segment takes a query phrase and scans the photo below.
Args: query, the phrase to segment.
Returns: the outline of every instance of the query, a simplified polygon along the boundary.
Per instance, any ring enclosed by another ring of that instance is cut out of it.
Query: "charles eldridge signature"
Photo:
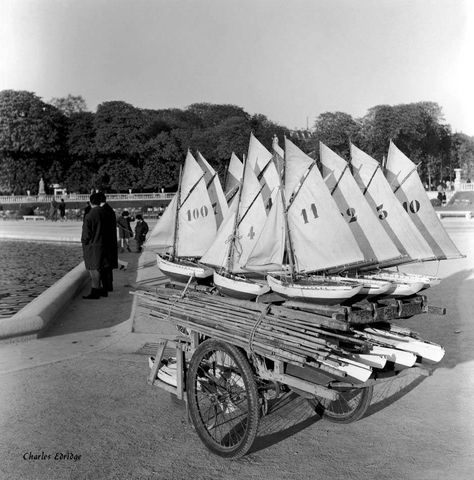
[[[81,455],[67,451],[63,453],[63,452],[46,453],[43,451],[40,453],[34,453],[30,452],[25,452],[22,456],[24,460],[34,461],[37,460],[47,460],[62,461],[64,460],[69,461],[73,461],[75,462],[81,460]]]

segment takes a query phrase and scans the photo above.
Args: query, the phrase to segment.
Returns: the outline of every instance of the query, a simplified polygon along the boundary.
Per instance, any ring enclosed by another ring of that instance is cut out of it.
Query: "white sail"
[[[285,212],[282,196],[279,190],[276,195],[257,241],[253,249],[248,256],[245,268],[254,271],[262,271],[267,272],[273,270],[280,270],[283,264],[283,260],[285,251],[286,231],[284,218]]]
[[[240,194],[232,204],[232,213],[225,220],[218,232],[215,240],[201,260],[202,263],[223,267],[231,273],[240,273],[244,271],[243,267],[260,234],[267,217],[261,194],[262,188],[252,168],[245,168],[244,178],[241,186],[242,190]],[[229,254],[231,245],[233,249],[229,258]]]
[[[382,171],[380,164],[366,153],[351,144],[351,163],[353,167],[353,175],[366,199],[393,242],[401,253],[409,257],[408,261],[421,261],[435,258],[433,252],[404,209],[393,193]]]
[[[219,227],[226,215],[228,210],[227,201],[225,196],[217,173],[213,168],[206,160],[199,151],[197,154],[197,162],[205,174],[205,179],[208,192],[213,208],[216,219],[217,228]]]
[[[239,159],[235,153],[233,152],[230,160],[225,181],[225,186],[224,190],[226,197],[235,193],[239,186],[241,182],[243,171],[243,163]]]
[[[349,265],[363,261],[364,257],[349,227],[340,214],[339,210],[318,170],[314,161],[297,147],[289,140],[285,138],[285,194],[287,205],[288,227],[295,259],[295,267],[297,272],[308,272],[321,271]],[[301,178],[300,173],[307,166],[307,175],[303,181],[295,185],[295,179]]]
[[[462,255],[448,235],[437,216],[428,197],[418,174],[416,165],[395,146],[393,142],[390,142],[388,156],[385,168],[385,175],[394,193],[399,201],[429,245],[437,259],[458,258],[462,257]]]
[[[203,264],[215,267],[226,267],[230,249],[231,242],[233,237],[233,233],[238,204],[237,202],[233,202],[226,217],[220,227],[214,240],[208,249],[201,258],[200,261]]]
[[[178,213],[178,223],[175,255],[178,257],[201,257],[213,241],[217,231],[217,226],[212,204],[208,192],[205,179],[205,174],[191,153],[188,151],[183,170],[182,175],[179,199],[180,203]]]
[[[174,238],[176,215],[176,211],[178,198],[177,194],[175,194],[148,237],[146,244],[146,249],[163,249],[166,251],[170,251],[173,246]]]
[[[367,262],[382,262],[400,257],[400,253],[382,226],[364,197],[350,171],[349,164],[342,158],[322,143],[320,143],[320,160],[322,164],[322,170],[326,185],[337,205],[342,216],[348,224]]]
[[[254,171],[262,186],[263,186],[262,195],[265,206],[266,204],[267,212],[271,207],[271,203],[270,199],[272,192],[280,185],[280,177],[273,160],[273,156],[257,139],[251,132],[247,158],[247,162]]]

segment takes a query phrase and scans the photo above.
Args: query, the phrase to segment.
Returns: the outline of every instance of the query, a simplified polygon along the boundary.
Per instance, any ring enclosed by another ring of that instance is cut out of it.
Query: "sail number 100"
[[[207,217],[209,211],[208,207],[204,205],[199,208],[189,209],[186,212],[187,220],[190,221],[199,219],[201,217]]]

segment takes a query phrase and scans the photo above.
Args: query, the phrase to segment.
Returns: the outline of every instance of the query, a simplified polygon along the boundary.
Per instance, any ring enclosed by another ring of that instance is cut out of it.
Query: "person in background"
[[[65,220],[65,215],[66,205],[63,198],[61,198],[61,200],[58,206],[59,211],[60,215],[60,220],[63,221]]]
[[[146,223],[141,214],[136,214],[136,220],[137,222],[135,226],[135,239],[137,246],[137,251],[138,253],[142,251],[142,247],[146,239],[146,236],[149,230],[148,224]]]
[[[104,227],[105,250],[105,254],[107,258],[107,266],[100,269],[100,278],[102,287],[105,292],[109,292],[113,291],[113,270],[118,268],[117,234],[117,224],[116,215],[114,209],[107,203],[105,194],[102,191],[97,193],[99,200],[101,209],[106,213],[106,219]]]
[[[122,253],[126,247],[128,252],[132,252],[129,245],[129,239],[133,237],[133,232],[130,224],[131,220],[130,215],[129,217],[129,212],[125,210],[117,220],[117,226],[119,231],[120,245],[120,250]]]
[[[104,268],[110,268],[110,265],[106,253],[105,255],[107,238],[106,228],[107,222],[107,214],[100,206],[100,198],[96,192],[90,196],[91,210],[85,215],[82,230],[81,241],[83,248],[83,252],[85,267],[89,272],[91,280],[91,290],[89,294],[83,297],[83,299],[98,299],[102,296],[107,296],[107,292],[101,287],[100,280],[100,270]]]
[[[53,221],[57,221],[57,214],[58,204],[55,199],[54,197],[52,201],[51,200],[49,215],[50,213],[50,219]]]

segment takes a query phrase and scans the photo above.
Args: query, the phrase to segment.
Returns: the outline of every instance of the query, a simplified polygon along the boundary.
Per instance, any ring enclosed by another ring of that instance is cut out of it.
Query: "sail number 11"
[[[319,216],[317,210],[317,209],[314,203],[313,202],[310,206],[310,210],[313,217],[313,219],[317,219]],[[301,210],[301,214],[303,218],[304,223],[306,224],[309,222],[308,218],[308,214],[306,209],[305,208]]]

